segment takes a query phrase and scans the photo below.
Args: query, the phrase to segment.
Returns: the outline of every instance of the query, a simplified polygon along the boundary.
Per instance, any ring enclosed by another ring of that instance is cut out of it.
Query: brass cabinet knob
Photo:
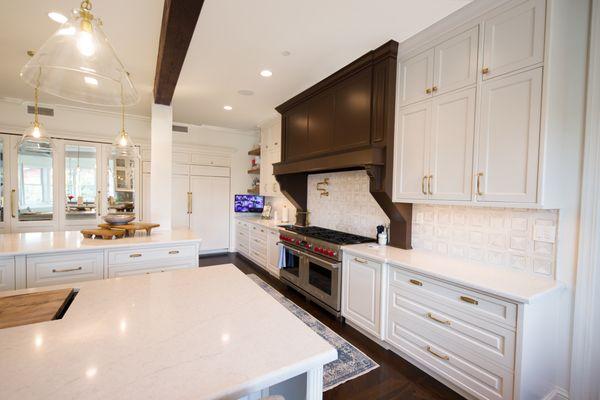
[[[431,94],[432,93],[432,89],[431,88],[427,88],[425,92],[427,93],[425,94]]]
[[[482,74],[484,74],[484,75],[489,73],[489,68],[487,67],[483,67],[482,70]]]
[[[437,86],[433,86],[432,88],[432,92],[434,92],[434,93],[438,91],[438,87]]]

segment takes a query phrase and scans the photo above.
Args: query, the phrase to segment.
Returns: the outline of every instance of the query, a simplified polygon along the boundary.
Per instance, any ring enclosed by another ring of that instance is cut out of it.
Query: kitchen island
[[[0,234],[0,291],[28,288],[146,273],[150,273],[182,268],[193,268],[198,266],[198,255],[202,241],[192,230],[173,230],[171,231],[156,231],[149,235],[139,234],[133,237],[111,240],[87,239],[78,231],[43,232]]]
[[[230,264],[210,267],[81,283],[73,286],[78,289],[78,293],[63,319],[42,323],[0,330],[0,399],[11,399],[237,399],[257,393],[267,394],[269,388],[291,379],[302,379],[305,383],[302,394],[285,398],[322,399],[323,365],[338,358],[336,350],[235,267]],[[22,292],[4,292],[0,296]]]

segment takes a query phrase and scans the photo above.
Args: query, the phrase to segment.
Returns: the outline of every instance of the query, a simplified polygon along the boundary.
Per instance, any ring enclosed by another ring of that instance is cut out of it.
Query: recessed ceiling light
[[[223,107],[225,109],[223,110],[230,111],[234,108],[232,106],[226,105]]]
[[[262,70],[260,73],[261,76],[266,77],[270,77],[272,76],[272,72],[269,70]]]
[[[242,90],[238,90],[238,94],[245,96],[250,96],[254,94],[255,93],[251,90],[243,89]]]
[[[61,24],[65,23],[68,19],[66,16],[60,13],[56,12],[49,12],[48,15],[49,18],[56,22]]]
[[[97,86],[98,84],[98,83],[97,79],[89,76],[85,76],[84,79],[85,83],[90,85]]]

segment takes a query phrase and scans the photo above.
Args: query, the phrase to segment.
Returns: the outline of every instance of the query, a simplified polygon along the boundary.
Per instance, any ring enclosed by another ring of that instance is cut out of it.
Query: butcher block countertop
[[[78,293],[62,319],[0,330],[0,400],[53,399],[145,399],[236,399],[323,366],[337,358],[337,351],[329,344],[232,264],[77,283]]]
[[[50,321],[59,316],[70,299],[74,291],[71,287],[66,289],[49,290],[31,293],[0,297],[0,329],[42,322]]]
[[[166,243],[202,242],[192,230],[182,229],[183,230],[155,231],[150,235],[141,234],[131,237],[110,240],[92,239],[87,239],[78,231],[35,232],[29,233],[18,233],[0,234],[0,256],[10,256],[36,254],[42,253],[87,250],[100,250],[109,248],[133,246],[149,246]]]

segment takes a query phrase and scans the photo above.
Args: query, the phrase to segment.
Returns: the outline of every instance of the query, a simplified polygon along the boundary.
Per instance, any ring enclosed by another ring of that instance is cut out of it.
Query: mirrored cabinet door
[[[99,170],[101,146],[92,143],[63,141],[61,154],[64,168],[64,191],[60,194],[63,200],[62,206],[65,225],[95,226],[100,215],[99,203],[101,198],[100,193],[101,182]]]
[[[9,136],[0,134],[0,233],[5,233],[9,231],[10,221],[10,212],[8,199],[9,197],[10,185],[8,182],[9,173],[8,168],[9,163],[8,162]]]
[[[12,222],[11,229],[18,231],[23,227],[38,227],[42,230],[57,229],[57,220],[55,214],[55,198],[54,149],[47,144],[19,144],[19,137],[11,137],[11,145],[16,162],[11,163],[13,168],[12,179],[12,186],[10,196]]]

